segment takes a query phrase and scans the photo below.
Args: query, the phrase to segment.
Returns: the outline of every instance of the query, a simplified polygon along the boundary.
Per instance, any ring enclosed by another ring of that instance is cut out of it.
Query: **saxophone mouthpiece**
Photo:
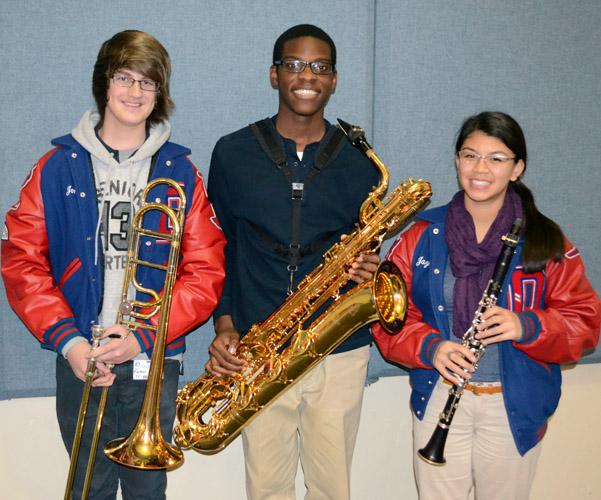
[[[349,140],[353,146],[361,151],[367,155],[368,151],[372,149],[365,137],[364,129],[358,126],[350,124],[339,118],[338,119],[338,128],[344,132]]]
[[[338,127],[346,134],[350,141],[354,144],[359,138],[364,137],[364,130],[360,127],[350,124],[342,119],[338,118]]]

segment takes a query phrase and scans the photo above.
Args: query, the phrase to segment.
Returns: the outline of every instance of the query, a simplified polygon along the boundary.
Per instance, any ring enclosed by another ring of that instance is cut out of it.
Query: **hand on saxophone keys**
[[[348,270],[348,274],[349,278],[359,284],[365,281],[372,279],[377,269],[380,262],[380,257],[376,253],[370,252],[362,252],[355,259]],[[341,243],[349,236],[347,234],[341,234]]]
[[[216,336],[209,348],[210,357],[205,366],[206,371],[216,376],[229,376],[234,375],[246,368],[247,363],[239,358],[235,355],[240,341],[240,336],[234,327],[231,316],[227,315],[223,315],[215,320],[215,328]]]
[[[348,272],[350,279],[359,284],[365,281],[372,279],[377,269],[380,262],[380,257],[374,253],[361,253],[355,260],[349,269]]]
[[[450,341],[442,341],[438,347],[433,360],[434,367],[445,379],[454,384],[460,383],[471,378],[471,374],[475,371],[474,365],[476,362],[476,358],[472,352],[466,347],[456,342]]]

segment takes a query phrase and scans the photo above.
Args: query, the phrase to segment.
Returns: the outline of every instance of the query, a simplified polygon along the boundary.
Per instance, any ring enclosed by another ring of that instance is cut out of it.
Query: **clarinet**
[[[485,346],[475,336],[478,332],[477,326],[482,322],[482,314],[496,304],[501,291],[505,276],[519,240],[519,235],[522,225],[522,219],[516,218],[509,233],[501,237],[504,243],[499,257],[496,263],[492,277],[489,281],[479,304],[471,325],[462,338],[462,345],[468,348],[474,355],[476,359],[473,369],[477,369],[478,363],[485,351]],[[449,429],[465,387],[467,384],[465,378],[458,383],[453,385],[449,392],[449,396],[439,419],[437,426],[426,446],[418,451],[418,456],[429,464],[440,466],[445,465],[444,449]]]

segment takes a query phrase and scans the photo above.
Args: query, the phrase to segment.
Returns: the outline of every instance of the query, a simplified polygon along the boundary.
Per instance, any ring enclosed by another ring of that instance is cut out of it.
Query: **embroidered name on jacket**
[[[426,260],[423,256],[419,256],[416,262],[415,266],[416,268],[421,266],[422,267],[425,269],[427,269],[430,265],[430,261]]]

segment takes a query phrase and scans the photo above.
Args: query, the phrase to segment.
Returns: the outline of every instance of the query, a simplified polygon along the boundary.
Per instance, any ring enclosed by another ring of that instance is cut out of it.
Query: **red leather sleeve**
[[[4,280],[8,301],[19,317],[39,341],[43,341],[43,334],[59,321],[74,316],[64,297],[54,281],[48,256],[48,244],[41,187],[41,173],[47,161],[58,149],[53,149],[40,159],[33,168],[21,189],[19,200],[6,214],[6,227],[2,242],[2,275]]]
[[[420,220],[399,237],[389,252],[387,258],[399,267],[406,284],[408,307],[406,320],[401,330],[395,334],[390,334],[377,322],[372,328],[372,334],[380,350],[385,358],[409,368],[433,368],[430,364],[426,363],[421,355],[424,351],[423,344],[427,336],[431,339],[433,334],[441,337],[437,330],[424,321],[422,313],[413,303],[411,290],[412,284],[412,264],[413,256],[417,243],[429,224]]]
[[[225,268],[224,249],[226,241],[212,206],[209,202],[201,173],[195,169],[197,174],[195,184],[193,202],[185,222],[177,281],[174,287],[170,314],[167,344],[171,342],[208,319],[216,306],[221,294],[225,277]]]
[[[578,250],[566,239],[564,259],[560,262],[548,262],[546,269],[545,309],[534,311],[541,324],[540,332],[531,343],[514,343],[515,347],[523,351],[534,359],[544,362],[562,363],[578,360],[584,351],[592,349],[598,344],[601,321],[601,302],[585,275],[584,265]]]

